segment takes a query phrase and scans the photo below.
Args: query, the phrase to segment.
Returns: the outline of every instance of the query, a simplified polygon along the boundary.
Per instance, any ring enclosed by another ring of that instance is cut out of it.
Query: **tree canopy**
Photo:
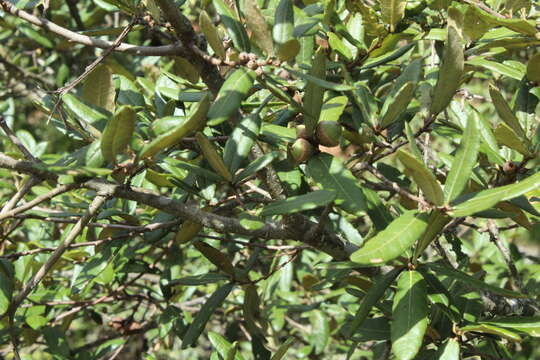
[[[540,293],[540,165],[539,160],[540,8],[536,1],[520,0],[379,0],[0,0],[0,357],[7,359],[224,359],[531,359],[540,357],[540,315],[537,300]]]

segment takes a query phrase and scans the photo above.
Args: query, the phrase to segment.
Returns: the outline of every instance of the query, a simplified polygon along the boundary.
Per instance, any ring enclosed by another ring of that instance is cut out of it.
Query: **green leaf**
[[[540,337],[540,316],[524,317],[515,316],[507,317],[489,319],[480,323],[485,323],[505,328],[509,328],[518,332],[525,333],[530,336],[536,337]]]
[[[238,183],[247,178],[253,175],[267,166],[273,161],[279,157],[279,152],[274,151],[269,153],[268,153],[250,163],[250,164],[235,177],[235,182]]]
[[[144,146],[139,155],[141,159],[152,157],[157,153],[179,142],[182,138],[203,128],[206,122],[207,113],[210,107],[210,100],[208,95],[205,95],[193,111],[188,120],[182,123],[156,138],[148,144]]]
[[[492,86],[490,86],[489,92],[494,106],[497,112],[500,117],[522,140],[522,141],[526,141],[526,135],[518,119],[509,106],[502,95],[499,90]]]
[[[381,128],[385,128],[389,126],[396,121],[401,114],[405,112],[414,95],[415,85],[411,82],[406,82],[396,93],[394,97],[387,97],[381,111],[382,117],[380,124]]]
[[[294,338],[290,337],[285,340],[285,341],[278,349],[274,354],[270,360],[279,360],[283,359],[291,345],[293,344]]]
[[[306,168],[308,175],[321,185],[324,190],[332,191],[336,193],[336,205],[348,212],[354,214],[361,212],[366,211],[367,207],[363,191],[354,175],[345,167],[341,160],[328,154],[321,153],[309,160]]]
[[[231,9],[223,0],[213,0],[213,4],[216,10],[220,17],[222,23],[227,30],[236,48],[242,51],[250,52],[250,44],[248,36],[243,26]]]
[[[453,217],[459,217],[468,216],[481,211],[492,208],[499,202],[513,199],[530,191],[537,189],[540,185],[540,172],[537,173],[523,180],[516,183],[477,192],[472,194],[467,194],[455,200],[456,204],[448,214]]]
[[[520,71],[514,67],[504,64],[488,60],[484,58],[480,57],[476,57],[469,60],[467,60],[467,64],[481,67],[517,80],[521,80],[525,74],[521,71]]]
[[[526,138],[521,137],[509,126],[505,123],[501,123],[497,125],[494,134],[496,139],[499,144],[509,147],[509,148],[517,151],[522,154],[526,156],[530,156],[530,152],[528,148],[528,142]]]
[[[280,0],[279,4],[275,10],[275,20],[272,32],[274,41],[278,47],[282,46],[284,44],[288,41],[293,38],[294,22],[294,17],[293,4],[291,0]]]
[[[62,331],[60,326],[56,326],[54,327],[47,327],[42,330],[47,346],[48,346],[47,351],[53,355],[55,360],[67,360],[72,358],[70,353],[70,349],[64,332]]]
[[[262,50],[268,55],[271,56],[273,55],[273,42],[271,32],[267,23],[258,5],[256,0],[246,0],[245,5],[245,12],[246,14],[245,19],[247,26],[252,32],[252,36],[253,40],[259,47]]]
[[[182,339],[182,349],[185,349],[195,344],[205,327],[211,316],[216,310],[225,300],[234,287],[233,283],[227,283],[216,290],[207,300],[195,317],[192,323],[191,323]]]
[[[141,91],[131,80],[124,76],[118,75],[120,82],[120,86],[117,101],[119,104],[137,106],[145,106],[145,101]]]
[[[263,216],[268,216],[282,214],[289,214],[314,209],[331,203],[336,197],[336,193],[334,192],[323,190],[317,190],[304,195],[289,197],[286,199],[274,202],[264,208],[260,215]]]
[[[460,358],[460,347],[459,342],[455,339],[452,338],[447,340],[444,344],[439,347],[437,355],[437,359],[442,360],[459,360]]]
[[[234,129],[226,142],[224,150],[223,158],[226,165],[232,174],[235,174],[236,172],[247,159],[249,153],[260,131],[261,123],[261,119],[257,111],[243,118]]]
[[[324,121],[338,121],[348,103],[348,99],[347,96],[337,96],[328,100],[323,104],[320,115],[320,119]]]
[[[540,82],[540,53],[537,53],[530,58],[527,64],[527,77],[529,81]]]
[[[118,110],[108,122],[101,138],[101,151],[105,159],[112,164],[116,164],[116,156],[124,150],[130,142],[135,128],[136,119],[137,115],[131,106],[121,106]]]
[[[424,265],[437,274],[446,276],[456,280],[462,282],[466,285],[476,290],[484,290],[500,295],[508,297],[519,298],[525,298],[528,296],[523,294],[513,291],[501,288],[491,285],[487,284],[480,280],[461,271],[454,269],[439,264],[433,263]]]
[[[398,159],[406,168],[409,172],[411,176],[429,201],[438,206],[442,205],[444,202],[444,197],[442,189],[439,183],[433,174],[424,164],[411,154],[402,149],[397,152]]]
[[[208,112],[208,123],[211,127],[217,125],[225,121],[236,112],[240,108],[241,102],[252,88],[255,78],[255,72],[242,67],[235,70],[229,75],[220,89],[216,99]]]
[[[223,42],[219,34],[217,29],[214,25],[207,12],[203,10],[199,16],[199,23],[200,27],[208,42],[208,43],[218,57],[225,60],[226,54],[225,49],[223,45]]]
[[[223,359],[227,359],[227,357],[230,351],[233,350],[233,345],[228,341],[221,335],[212,331],[208,331],[208,337],[210,341],[214,347],[216,349]],[[231,357],[234,359],[243,360],[243,358],[238,352],[235,356]]]
[[[220,281],[227,280],[230,278],[229,276],[221,273],[205,273],[205,274],[183,277],[184,278],[175,279],[168,283],[167,286],[176,286],[180,285],[187,286],[195,286],[211,284],[216,283]]]
[[[309,74],[305,74],[301,72],[296,71],[290,68],[287,68],[287,71],[294,75],[307,81],[309,87],[309,83],[315,85],[321,88],[335,91],[339,92],[348,91],[352,91],[356,89],[355,87],[350,85],[344,84],[340,84],[327,81],[320,78],[316,76]],[[309,109],[306,105],[306,110],[310,111]]]
[[[200,148],[205,158],[208,162],[213,170],[220,175],[229,182],[233,181],[233,176],[226,165],[222,157],[218,154],[216,149],[214,146],[203,133],[197,132],[195,137]]]
[[[351,261],[358,263],[365,266],[379,266],[400,256],[411,247],[414,242],[419,239],[428,226],[427,219],[427,214],[420,214],[415,211],[407,211],[393,221],[382,231],[367,241],[363,247],[356,251],[351,256]]]
[[[0,315],[3,315],[8,309],[11,302],[12,297],[14,288],[14,283],[13,279],[14,275],[14,270],[12,264],[8,261],[4,259],[0,259]]]
[[[434,116],[446,108],[452,99],[456,91],[459,87],[464,68],[464,55],[461,34],[454,21],[449,16],[448,26],[448,34],[441,63],[439,67],[438,77],[430,110]],[[450,16],[451,10],[459,11],[451,8],[448,12]]]
[[[305,88],[303,99],[304,108],[307,113],[305,119],[306,132],[308,136],[312,136],[319,118],[323,102],[324,89],[319,82],[309,81]],[[320,80],[325,80],[326,76],[326,55],[323,48],[319,48],[315,54],[311,69],[309,73],[310,78],[314,78]]]
[[[537,33],[537,31],[533,21],[522,19],[511,19],[502,17],[498,17],[491,14],[483,10],[476,6],[472,5],[468,7],[474,12],[485,22],[491,25],[496,25],[503,26],[514,31],[534,37]]]
[[[83,98],[92,104],[107,110],[112,113],[114,113],[115,105],[114,101],[115,99],[115,87],[112,78],[112,73],[106,65],[100,64],[88,76],[84,81],[82,90]]]
[[[328,37],[328,41],[331,48],[333,50],[339,54],[341,56],[345,58],[345,60],[351,61],[353,57],[352,58],[352,54],[350,50],[345,44],[336,34],[332,32],[327,33]]]
[[[347,337],[352,337],[363,323],[366,319],[374,305],[381,299],[385,292],[394,281],[401,271],[399,268],[394,268],[389,272],[374,280],[374,283],[363,298],[355,315],[351,322],[345,325],[342,331],[344,331]]]
[[[459,148],[453,162],[446,180],[444,188],[445,202],[448,203],[453,200],[462,193],[471,176],[473,168],[476,162],[480,145],[480,137],[478,131],[476,119],[474,116],[470,116],[467,121],[467,125],[463,134]]]
[[[450,222],[451,218],[439,210],[435,210],[431,212],[428,221],[428,225],[426,231],[424,232],[417,245],[413,259],[417,259],[427,247],[431,242],[434,239],[441,234],[441,232],[446,225]]]
[[[422,275],[415,271],[406,271],[400,274],[397,284],[397,290],[393,300],[391,330],[392,352],[398,360],[409,360],[414,358],[420,349],[428,323],[428,313],[427,290],[426,283]]]
[[[483,324],[473,324],[461,327],[460,329],[462,333],[471,332],[477,332],[491,334],[501,337],[514,342],[519,342],[523,339],[516,333],[507,329],[499,327],[494,325],[482,323]]]
[[[384,22],[390,25],[390,32],[395,32],[395,27],[403,18],[405,14],[405,9],[407,0],[380,0],[381,13],[381,17]]]

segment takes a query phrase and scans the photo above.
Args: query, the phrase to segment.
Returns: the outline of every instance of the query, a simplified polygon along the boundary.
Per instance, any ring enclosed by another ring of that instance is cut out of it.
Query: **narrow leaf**
[[[333,201],[336,197],[336,193],[334,192],[323,190],[318,190],[304,195],[295,196],[282,200],[277,201],[265,207],[261,213],[261,216],[268,216],[280,214],[289,214],[309,210],[326,205]]]
[[[414,259],[417,259],[427,247],[436,237],[440,235],[443,228],[450,222],[451,218],[439,210],[434,210],[430,215],[428,221],[428,225],[426,230],[423,234],[419,241],[415,251]]]
[[[406,82],[397,92],[394,97],[387,97],[381,111],[382,117],[380,124],[381,128],[385,128],[389,126],[396,121],[401,114],[405,112],[414,95],[415,85],[411,82]]]
[[[225,27],[227,29],[228,33],[233,41],[235,47],[239,50],[249,52],[250,50],[250,44],[248,36],[243,26],[231,9],[223,0],[213,0],[213,4],[216,10],[220,17],[222,23]]]
[[[204,256],[206,258],[222,271],[229,275],[234,276],[234,267],[230,258],[224,253],[220,251],[212,246],[205,243],[201,241],[195,241],[193,244],[195,248],[201,252]]]
[[[397,283],[397,290],[393,300],[391,330],[392,352],[398,360],[409,360],[414,358],[420,349],[428,323],[428,313],[427,290],[426,283],[423,277],[419,272],[413,271],[408,271],[401,273]]]
[[[519,342],[523,339],[516,333],[507,329],[503,328],[493,325],[483,323],[485,324],[473,324],[462,327],[460,329],[463,333],[470,332],[477,332],[491,334],[501,337],[514,342]]]
[[[415,211],[407,211],[389,224],[385,229],[369,240],[365,244],[362,248],[354,252],[351,256],[351,261],[367,266],[379,266],[404,254],[404,252],[410,248],[415,241],[419,239],[428,226],[427,219],[427,214],[420,214]]]
[[[220,175],[225,179],[230,182],[232,181],[233,177],[231,173],[225,164],[222,157],[218,154],[216,149],[212,143],[208,139],[205,135],[200,132],[196,132],[196,137],[198,144],[201,149],[205,159],[206,159],[214,171]]]
[[[104,158],[111,163],[116,163],[116,156],[124,150],[130,142],[135,128],[136,113],[131,106],[122,106],[107,123],[101,139],[101,150]]]
[[[457,340],[455,339],[449,339],[443,344],[445,345],[440,346],[437,355],[437,359],[440,360],[459,360],[460,358],[460,346]]]
[[[225,145],[223,158],[226,165],[231,173],[234,174],[246,160],[249,153],[260,131],[261,123],[261,119],[258,113],[255,112],[243,118],[234,129],[228,139]]]
[[[438,78],[434,92],[434,97],[431,104],[430,112],[435,115],[445,109],[452,99],[459,86],[464,67],[464,55],[461,35],[455,23],[449,19],[448,26],[448,34],[438,74]],[[451,9],[449,9],[449,15]]]
[[[273,42],[271,32],[267,23],[258,5],[256,0],[246,0],[245,5],[245,10],[246,14],[245,18],[247,26],[252,32],[252,36],[254,41],[267,55],[272,56],[273,54]]]
[[[274,41],[278,47],[283,45],[293,37],[294,23],[294,16],[293,5],[292,0],[280,0],[280,1],[275,11],[275,20],[272,32]]]
[[[388,288],[399,274],[401,270],[399,268],[395,268],[379,278],[374,280],[374,284],[369,289],[363,298],[357,311],[352,321],[346,325],[345,332],[347,337],[352,337],[357,331],[369,314],[374,305],[378,302]]]
[[[466,195],[456,199],[455,203],[457,203],[449,213],[452,217],[459,217],[468,216],[481,211],[492,208],[499,202],[513,199],[530,191],[537,189],[540,185],[540,172],[537,173],[523,180],[516,183],[478,192]]]
[[[184,335],[182,343],[182,348],[185,349],[195,344],[205,327],[211,316],[216,310],[225,300],[235,285],[228,283],[217,289],[208,299],[196,316]]]
[[[13,282],[14,271],[13,267],[11,263],[4,259],[0,259],[0,315],[3,315],[8,309],[11,302],[12,297],[14,288],[14,280]]]
[[[410,174],[427,199],[434,204],[438,206],[442,205],[444,202],[444,197],[442,189],[439,183],[433,174],[424,164],[411,154],[402,149],[400,149],[397,153],[398,158],[410,173]]]
[[[516,331],[521,332],[534,337],[540,337],[540,316],[526,317],[521,317],[514,316],[510,317],[507,317],[490,319],[482,322],[501,327],[508,328],[512,329]]]
[[[291,345],[293,344],[294,338],[290,337],[278,348],[278,350],[274,354],[271,359],[272,360],[279,360],[283,359]]]
[[[200,102],[199,102],[187,121],[183,122],[176,127],[154,139],[153,141],[146,145],[144,147],[139,155],[140,158],[143,159],[151,157],[160,151],[165,149],[179,142],[184,137],[203,128],[206,122],[207,113],[210,107],[210,99],[206,94]]]
[[[494,87],[490,86],[489,92],[494,106],[498,114],[503,121],[525,142],[526,137],[525,132],[522,127],[518,119],[509,106],[500,91]]]
[[[266,154],[250,163],[249,165],[236,176],[235,181],[237,183],[253,175],[267,166],[274,160],[279,157],[279,152],[275,151]]]
[[[453,200],[461,194],[471,176],[473,167],[476,163],[478,153],[480,146],[480,139],[475,116],[470,116],[467,121],[467,125],[463,134],[459,148],[453,162],[449,173],[446,180],[444,189],[445,201],[447,203]]]
[[[255,78],[255,72],[242,67],[235,70],[229,75],[220,89],[216,99],[208,112],[208,124],[212,126],[219,124],[225,121],[239,109],[241,102],[252,88]]]
[[[307,166],[307,172],[309,176],[322,185],[323,190],[333,191],[337,194],[336,201],[336,205],[353,214],[357,214],[359,212],[366,211],[367,207],[365,197],[361,187],[351,171],[347,169],[341,160],[328,154],[320,154],[310,159]]]
[[[526,138],[521,137],[509,126],[505,123],[501,123],[497,125],[494,134],[496,139],[499,144],[509,147],[509,148],[517,151],[525,156],[529,156],[530,152],[528,148],[528,142]]]
[[[324,93],[324,88],[318,83],[314,81],[309,81],[305,88],[303,99],[304,108],[307,113],[305,120],[306,132],[308,136],[312,135],[314,131],[319,118],[322,106]],[[322,80],[325,80],[326,76],[326,56],[324,49],[320,48],[316,53],[309,74],[310,78],[314,78]]]
[[[203,9],[199,16],[199,23],[200,27],[208,42],[208,43],[218,57],[225,60],[226,55],[222,40],[218,33],[217,29],[214,25],[208,14]]]

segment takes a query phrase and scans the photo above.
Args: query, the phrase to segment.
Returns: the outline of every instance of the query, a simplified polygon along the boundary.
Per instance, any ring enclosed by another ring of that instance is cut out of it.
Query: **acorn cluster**
[[[294,143],[290,146],[289,153],[290,157],[295,164],[300,164],[310,159],[318,150],[318,144],[327,147],[334,147],[339,145],[342,132],[342,126],[336,121],[320,121],[315,130],[313,135],[308,135],[305,125],[296,125],[296,134],[297,138]]]

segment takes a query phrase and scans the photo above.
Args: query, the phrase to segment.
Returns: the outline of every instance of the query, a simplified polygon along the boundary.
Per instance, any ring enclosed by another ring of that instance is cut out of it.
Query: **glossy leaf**
[[[234,276],[234,267],[230,258],[224,253],[210,245],[209,245],[201,241],[197,241],[193,243],[194,247],[198,250],[211,262],[215,265],[222,271],[229,275]]]
[[[469,6],[469,8],[479,16],[482,20],[491,25],[496,25],[503,26],[507,28],[526,35],[533,36],[537,33],[534,23],[528,20],[522,19],[511,19],[503,17],[498,17],[491,14],[483,10],[476,6]]]
[[[182,348],[185,349],[195,344],[211,317],[219,306],[220,307],[235,286],[231,283],[227,283],[216,290],[208,299],[197,314],[188,328],[182,339]]]
[[[476,164],[478,153],[480,146],[480,138],[477,127],[476,119],[474,116],[470,116],[467,121],[467,125],[463,134],[459,148],[455,156],[444,186],[444,200],[447,203],[453,200],[462,193],[471,176],[473,168]]]
[[[323,190],[318,190],[302,195],[290,197],[283,200],[279,200],[266,206],[261,213],[261,216],[268,216],[282,214],[289,214],[309,210],[329,204],[336,198],[336,193],[334,192]]]
[[[208,125],[215,126],[227,120],[231,116],[238,111],[242,100],[245,98],[252,87],[255,79],[255,72],[242,67],[233,71],[227,78],[220,89],[216,99],[208,112]]]
[[[212,331],[208,331],[208,337],[210,341],[214,347],[219,353],[223,359],[227,359],[228,354],[230,353],[234,346],[221,335]],[[232,357],[232,359],[243,360],[242,356],[238,354]]]
[[[518,119],[509,106],[500,91],[494,87],[490,86],[489,92],[494,106],[497,112],[500,117],[524,142],[526,138],[525,132],[522,127]]]
[[[260,131],[261,123],[261,119],[258,113],[256,112],[243,118],[234,129],[231,134],[225,145],[223,158],[226,165],[231,173],[235,174],[236,172],[246,160],[249,153]]]
[[[196,84],[199,80],[199,70],[186,59],[178,56],[174,57],[174,62],[173,66],[172,71],[176,75],[180,76],[181,78],[185,79],[194,84]]]
[[[284,359],[286,354],[287,354],[288,349],[292,346],[294,340],[291,336],[285,340],[285,341],[278,349],[274,354],[271,359],[272,360],[279,360]]]
[[[429,216],[428,223],[426,230],[421,237],[416,247],[415,252],[414,259],[417,259],[432,241],[440,235],[444,227],[451,221],[451,217],[447,216],[442,212],[438,210],[433,210]]]
[[[306,132],[308,136],[313,134],[314,131],[319,118],[323,102],[324,89],[319,82],[311,81],[307,83],[304,93],[303,100],[304,109],[307,112],[305,120]],[[316,52],[310,72],[309,71],[310,78],[316,78],[320,80],[325,80],[326,76],[326,54],[322,48]]]
[[[232,181],[233,177],[231,173],[225,163],[222,157],[218,154],[216,149],[206,136],[200,132],[196,132],[196,137],[198,144],[201,149],[205,159],[206,159],[214,171],[220,175],[225,179],[230,182]]]
[[[444,344],[440,346],[437,355],[437,359],[440,360],[459,360],[460,358],[460,347],[459,343],[456,339],[450,338]]]
[[[100,64],[86,78],[83,84],[83,98],[92,104],[113,113],[115,108],[115,88],[112,79],[112,73],[106,65]]]
[[[243,170],[235,177],[235,182],[240,182],[249,177],[253,175],[267,166],[280,156],[278,152],[270,152],[257,159],[252,162]]]
[[[426,283],[421,274],[415,271],[403,271],[400,276],[397,283],[397,290],[393,300],[391,330],[392,352],[397,359],[402,360],[409,360],[414,358],[419,351],[428,325],[428,308]]]
[[[454,269],[435,263],[431,263],[426,265],[429,269],[433,271],[437,274],[447,276],[451,278],[464,283],[465,285],[470,286],[477,290],[481,290],[481,289],[500,295],[508,297],[523,298],[528,296],[514,291],[509,290],[490,285],[476,278],[461,271]]]
[[[324,89],[332,90],[337,92],[350,91],[355,90],[355,87],[350,85],[344,84],[339,84],[327,81],[320,78],[311,74],[305,74],[294,70],[290,68],[286,70],[297,77],[307,80],[308,84],[312,84]]]
[[[275,10],[275,19],[273,28],[272,32],[274,41],[279,48],[293,37],[294,21],[294,16],[293,5],[292,0],[280,0]]]
[[[444,195],[441,186],[433,174],[424,164],[411,154],[400,148],[397,153],[398,158],[402,164],[406,167],[412,177],[427,199],[434,204],[439,206],[444,203]]]
[[[468,64],[484,68],[486,69],[517,80],[521,80],[525,73],[512,66],[492,61],[482,58],[474,58],[467,61],[467,65]]]
[[[356,251],[351,256],[351,261],[366,266],[379,266],[400,256],[413,245],[413,243],[419,239],[428,226],[426,214],[420,214],[415,211],[408,211],[403,214],[391,222],[387,227],[365,243],[363,247]]]
[[[540,316],[524,317],[512,316],[510,317],[506,317],[490,319],[482,322],[500,327],[507,328],[535,337],[540,337]]]
[[[199,15],[199,24],[201,29],[205,36],[208,43],[219,58],[224,59],[226,55],[222,40],[217,30],[209,16],[206,11],[203,10]]]
[[[333,50],[349,61],[352,60],[352,55],[351,51],[345,44],[335,33],[329,32],[328,35],[328,40],[329,44],[332,49]]]
[[[381,0],[380,2],[382,19],[385,23],[390,25],[390,32],[394,32],[396,26],[399,22],[404,17],[407,0]]]
[[[240,50],[248,52],[250,51],[250,44],[248,36],[242,24],[238,19],[231,8],[222,0],[213,0],[213,4],[216,10],[220,17],[222,23],[226,28],[230,36],[233,41],[235,47]]]
[[[149,158],[161,151],[179,142],[182,138],[203,128],[206,122],[206,117],[210,107],[210,100],[207,94],[197,105],[190,116],[188,120],[182,123],[176,127],[161,135],[156,138],[148,144],[144,146],[139,156],[142,159]]]
[[[397,92],[394,97],[387,97],[381,111],[382,117],[380,124],[381,128],[385,128],[389,126],[396,121],[401,114],[405,112],[414,95],[415,85],[411,82],[406,82]]]
[[[434,116],[445,109],[452,99],[456,91],[459,87],[464,68],[464,56],[462,40],[459,30],[454,21],[449,21],[448,26],[448,34],[444,49],[443,55],[439,69],[437,83],[434,92],[434,96],[431,104],[430,111]]]
[[[459,328],[463,333],[470,332],[477,332],[491,334],[504,338],[510,341],[516,342],[520,342],[522,340],[520,336],[516,333],[507,329],[499,327],[494,325],[488,324],[472,324]]]
[[[492,189],[480,191],[473,194],[468,194],[455,200],[456,204],[449,213],[452,217],[457,217],[468,216],[481,211],[491,208],[501,201],[511,200],[512,199],[538,188],[540,185],[540,172],[539,172],[516,183],[498,187]]]
[[[135,128],[136,118],[136,112],[129,106],[122,106],[107,123],[101,139],[101,151],[105,159],[109,162],[115,164],[116,162],[116,156],[124,150],[130,142]]]
[[[497,141],[500,145],[504,145],[526,156],[530,156],[530,152],[528,148],[528,142],[525,138],[521,137],[509,126],[505,123],[499,123],[496,128],[494,134]]]
[[[362,189],[351,172],[344,165],[341,160],[328,154],[320,154],[310,159],[307,165],[307,172],[310,177],[321,185],[324,190],[332,191],[336,193],[336,205],[342,208],[349,213],[356,214],[359,212],[366,211],[367,205]]]
[[[527,78],[531,81],[540,82],[540,53],[537,53],[530,58],[527,64]]]

